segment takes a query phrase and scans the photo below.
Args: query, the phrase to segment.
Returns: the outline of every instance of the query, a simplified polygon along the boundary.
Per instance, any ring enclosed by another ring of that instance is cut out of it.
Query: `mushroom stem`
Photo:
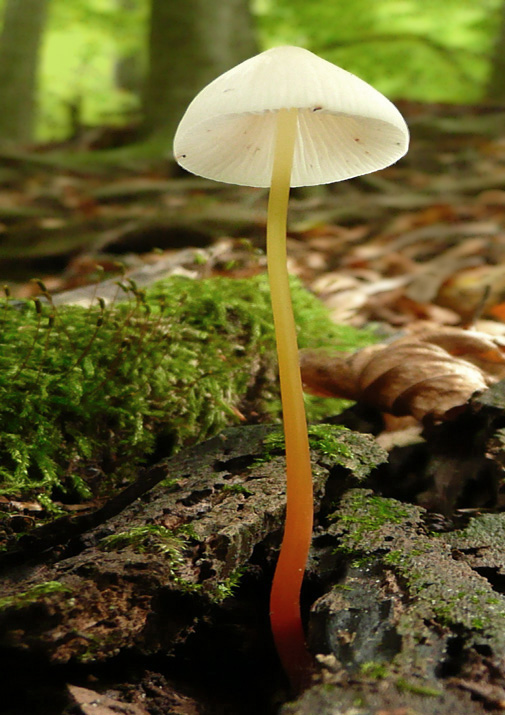
[[[312,535],[313,513],[312,476],[307,428],[299,363],[296,329],[292,308],[287,267],[286,230],[291,174],[298,119],[296,109],[283,109],[278,111],[272,177],[269,197],[267,227],[267,260],[277,347],[286,451],[287,485],[287,508],[284,534],[271,592],[270,607],[271,626],[277,651],[294,690],[300,690],[310,668],[311,660],[306,647],[300,611],[300,592]]]

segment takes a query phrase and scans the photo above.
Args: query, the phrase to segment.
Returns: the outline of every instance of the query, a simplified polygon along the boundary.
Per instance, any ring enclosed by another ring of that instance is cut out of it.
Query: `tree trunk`
[[[47,13],[48,0],[7,0],[5,8],[3,29],[0,38],[0,105],[2,109],[0,116],[0,143],[9,144],[29,142],[33,136],[36,108],[35,98],[40,46]]]
[[[177,125],[188,104],[197,92],[210,81],[229,68],[255,54],[256,48],[254,29],[248,0],[222,0],[215,2],[204,0],[151,0],[151,18],[149,42],[149,70],[144,100],[146,133],[162,135],[170,141]]]
[[[140,49],[140,45],[133,48],[131,45],[125,50],[122,43],[118,50],[118,56],[115,62],[114,73],[114,81],[117,88],[136,95],[140,95],[142,86],[142,59]],[[139,5],[138,0],[116,0],[117,5],[122,14],[131,17],[136,11]]]
[[[505,73],[505,0],[501,6],[500,13],[499,28],[491,60],[491,68],[486,93],[487,99],[493,102],[501,103],[505,103],[505,85],[504,81]]]

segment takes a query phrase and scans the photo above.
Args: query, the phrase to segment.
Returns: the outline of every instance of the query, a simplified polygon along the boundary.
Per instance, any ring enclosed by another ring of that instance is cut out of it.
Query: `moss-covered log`
[[[296,703],[283,707],[282,715],[296,715],[348,713],[355,707],[364,715],[385,712],[462,715],[502,711],[505,703],[505,603],[502,586],[505,555],[502,536],[505,522],[503,513],[473,517],[465,529],[442,533],[432,531],[428,514],[421,508],[381,497],[366,489],[352,489],[346,493],[330,520],[328,531],[334,538],[333,547],[345,566],[345,574],[312,608],[311,635],[314,651],[320,653],[323,683],[312,688]]]
[[[109,306],[97,300],[91,308],[53,305],[49,297],[24,304],[5,301],[0,307],[0,493],[19,499],[37,499],[44,507],[54,509],[56,500],[74,501],[106,497],[136,476],[139,468],[186,445],[200,441],[245,418],[260,421],[275,419],[279,411],[275,373],[275,349],[268,288],[264,275],[248,280],[171,278],[142,291],[130,285],[128,300]],[[320,303],[299,286],[294,290],[301,345],[319,345],[330,339],[341,344],[347,342],[352,332],[334,327]]]
[[[90,529],[62,531],[60,540],[42,553],[36,548],[18,552],[16,560],[4,561],[0,602],[0,659],[4,673],[12,682],[13,712],[34,711],[30,697],[18,694],[16,673],[39,665],[53,684],[52,699],[72,676],[80,684],[87,664],[100,667],[129,655],[129,659],[177,655],[183,664],[194,640],[200,650],[206,647],[205,633],[237,609],[242,614],[225,637],[212,636],[212,656],[206,667],[218,673],[227,668],[239,678],[252,667],[276,671],[272,645],[269,640],[267,596],[274,558],[280,541],[285,507],[285,461],[279,443],[279,428],[263,425],[232,429],[157,466],[166,480],[115,516]],[[372,439],[334,426],[316,429],[312,441],[316,504],[327,498],[328,481],[342,489],[347,480],[365,476],[385,456]],[[236,639],[248,624],[253,630],[231,646],[229,638]],[[229,598],[241,589],[240,601]],[[230,661],[228,665],[221,663],[217,654]],[[251,603],[250,591],[254,583],[255,596]],[[181,667],[173,660],[174,673]]]

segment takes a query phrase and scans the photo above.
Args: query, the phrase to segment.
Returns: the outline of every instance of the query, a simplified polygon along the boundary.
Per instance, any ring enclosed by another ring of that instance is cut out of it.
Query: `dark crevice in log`
[[[47,559],[47,551],[78,537],[86,532],[91,530],[115,516],[161,481],[167,478],[167,472],[164,466],[157,465],[142,473],[140,477],[132,484],[106,502],[102,507],[91,513],[79,516],[67,516],[56,519],[33,530],[19,539],[17,548],[5,553],[0,554],[0,570],[18,565],[28,559],[33,560],[38,554]]]
[[[505,594],[505,574],[501,573],[498,568],[480,567],[476,567],[475,570],[478,574],[484,577],[490,584],[494,590],[501,594]]]

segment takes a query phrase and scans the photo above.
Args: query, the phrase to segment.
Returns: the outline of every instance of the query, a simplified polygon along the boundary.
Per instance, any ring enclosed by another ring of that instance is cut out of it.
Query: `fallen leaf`
[[[483,265],[459,271],[446,280],[440,288],[437,298],[438,304],[456,311],[464,318],[470,318],[477,312],[482,311],[486,314],[491,314],[498,318],[503,319],[499,312],[493,310],[493,306],[502,303],[505,297],[505,269],[503,265],[493,266]]]
[[[370,346],[350,355],[342,357],[318,351],[302,351],[301,358],[302,379],[306,390],[316,395],[340,397],[359,401],[396,416],[410,415],[421,421],[425,420],[440,421],[453,417],[457,408],[461,408],[474,393],[483,391],[499,380],[505,378],[505,344],[502,339],[480,333],[456,328],[426,329],[415,335],[400,338],[390,343]]]

